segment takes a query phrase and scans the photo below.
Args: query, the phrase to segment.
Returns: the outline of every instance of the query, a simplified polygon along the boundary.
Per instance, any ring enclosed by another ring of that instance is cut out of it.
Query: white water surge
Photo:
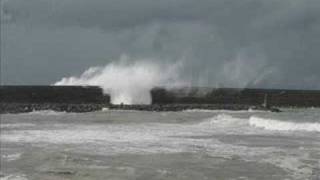
[[[150,104],[151,102],[150,90],[156,86],[175,86],[186,85],[186,83],[182,81],[179,75],[179,71],[182,64],[179,62],[175,64],[166,65],[164,64],[158,64],[149,60],[142,60],[131,63],[128,62],[128,57],[123,56],[120,61],[121,62],[107,64],[105,67],[91,67],[78,77],[66,77],[55,83],[54,85],[93,85],[103,87],[104,92],[111,95],[111,102],[114,104]]]
[[[254,116],[249,119],[249,124],[254,127],[262,128],[267,130],[286,131],[309,131],[320,132],[320,123],[315,123],[307,122],[301,123],[293,122],[289,122],[271,119],[267,119]]]
[[[290,179],[294,180],[315,179],[319,173],[319,142],[320,132],[315,128],[319,127],[319,110],[302,110],[286,111],[279,114],[251,111],[244,112],[210,111],[161,112],[121,111],[106,110],[98,112],[84,113],[63,113],[55,115],[43,111],[26,114],[7,114],[2,116],[1,136],[0,140],[4,145],[1,150],[2,154],[2,161],[9,164],[2,174],[2,179],[60,179],[66,177],[70,179],[110,179],[110,174],[117,172],[117,168],[128,167],[138,172],[147,173],[161,178],[158,179],[178,179],[175,177],[186,177],[186,168],[195,174],[188,179],[243,179],[273,179],[277,180]],[[169,176],[159,176],[151,170],[171,170]],[[112,176],[121,179],[126,172],[121,172]],[[30,170],[25,170],[23,164],[28,164]],[[131,173],[126,177],[132,177]],[[243,178],[247,174],[249,178]]]

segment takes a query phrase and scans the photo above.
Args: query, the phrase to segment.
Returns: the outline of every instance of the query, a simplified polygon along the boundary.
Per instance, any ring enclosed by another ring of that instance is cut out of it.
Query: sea
[[[29,113],[1,115],[1,163],[0,180],[7,180],[320,180],[320,108],[308,108],[304,109],[288,108],[279,113],[252,110],[246,111],[217,111],[196,109],[179,112],[158,112],[114,110],[104,109],[103,111],[86,113],[72,113],[48,111],[37,111]]]

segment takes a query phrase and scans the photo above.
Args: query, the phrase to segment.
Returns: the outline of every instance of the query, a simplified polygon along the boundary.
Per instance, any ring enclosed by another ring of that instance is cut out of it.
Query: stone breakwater
[[[280,112],[280,110],[276,108],[268,108],[261,106],[240,105],[234,104],[155,104],[151,105],[109,105],[107,108],[111,110],[126,110],[147,111],[153,111],[157,112],[162,111],[179,111],[199,109],[204,110],[232,110],[236,111],[245,110],[260,110],[265,111]]]
[[[19,113],[46,110],[62,111],[67,112],[84,112],[99,111],[105,108],[123,110],[163,111],[180,111],[192,109],[219,110],[247,110],[252,109],[279,112],[279,110],[271,107],[320,107],[320,90],[290,90],[258,89],[242,89],[222,88],[218,89],[210,88],[179,88],[175,89],[155,88],[150,91],[152,101],[152,105],[114,105],[110,104],[111,97],[103,93],[102,88],[95,86],[0,86],[0,113]]]
[[[11,103],[34,104],[50,104],[48,103],[57,104],[106,104],[110,103],[110,96],[104,94],[102,88],[95,86],[0,86],[0,103]]]
[[[84,112],[101,111],[103,108],[108,106],[101,104],[81,104],[51,103],[34,104],[30,103],[0,103],[0,114],[15,113],[26,113],[30,112],[37,111],[51,110],[59,112],[73,112],[80,113]]]
[[[55,111],[72,112],[84,112],[99,111],[110,103],[110,96],[103,94],[103,90],[99,87],[95,86],[0,86],[0,113],[25,113],[34,111],[51,110]]]
[[[68,104],[54,103],[44,104],[12,103],[6,104],[0,103],[0,113],[4,114],[11,113],[26,113],[30,112],[37,111],[51,110],[59,112],[71,112],[82,113],[87,112],[100,111],[104,109],[115,110],[124,110],[147,111],[152,111],[156,112],[167,111],[180,111],[197,109],[210,110],[232,110],[236,111],[243,110],[260,110],[276,112],[281,112],[277,109],[273,108],[267,108],[260,106],[236,105],[232,104],[228,105],[208,104],[166,104],[160,105],[162,104],[148,105],[121,105],[99,104]]]
[[[151,90],[152,104],[226,104],[258,106],[264,105],[266,107],[320,107],[320,90],[297,90],[275,89],[250,89],[246,88],[242,89],[230,88],[201,88],[197,87],[179,88],[174,88],[168,89],[159,87]]]

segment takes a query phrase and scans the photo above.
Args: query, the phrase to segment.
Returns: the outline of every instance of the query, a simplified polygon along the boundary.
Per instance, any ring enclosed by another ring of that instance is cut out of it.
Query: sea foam
[[[320,132],[320,123],[313,123],[309,122],[301,123],[295,122],[283,121],[272,119],[263,118],[254,116],[252,116],[251,118],[250,116],[249,122],[250,126],[261,128],[268,130],[285,131],[303,131],[316,132]]]
[[[37,111],[34,111],[27,113],[24,114],[31,115],[36,115],[51,116],[57,116],[66,114],[68,112],[61,112],[50,110],[41,110]]]

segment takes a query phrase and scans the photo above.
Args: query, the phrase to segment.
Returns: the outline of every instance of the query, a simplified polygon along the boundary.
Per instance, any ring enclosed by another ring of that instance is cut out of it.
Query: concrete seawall
[[[93,86],[0,86],[0,113],[13,113],[28,112],[40,110],[50,110],[70,112],[83,112],[98,111],[104,108],[114,109],[133,110],[158,111],[178,111],[190,109],[210,109],[245,110],[249,109],[272,110],[276,111],[278,110],[271,107],[320,107],[320,91],[303,90],[259,89],[241,89],[223,88],[219,89],[209,88],[179,88],[173,89],[155,88],[151,90],[152,105],[114,105],[110,104],[110,96],[103,94],[103,90],[99,87]]]
[[[110,104],[110,95],[103,95],[103,91],[100,87],[90,86],[0,86],[0,113],[10,113],[29,112],[37,110],[50,110],[72,112],[82,112],[97,111]]]
[[[320,107],[320,90],[296,90],[274,89],[244,89],[222,88],[218,89],[212,88],[179,88],[173,89],[155,88],[151,90],[152,104],[228,104],[249,105],[256,106],[263,105],[267,106],[284,107]]]

